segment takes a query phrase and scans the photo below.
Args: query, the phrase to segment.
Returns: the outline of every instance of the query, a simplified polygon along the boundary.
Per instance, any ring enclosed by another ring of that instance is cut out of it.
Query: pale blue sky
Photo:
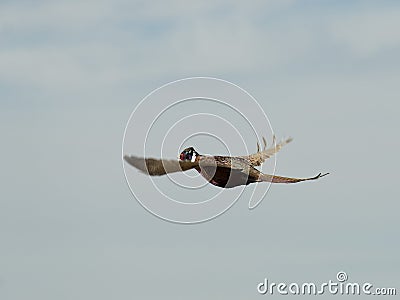
[[[379,286],[399,286],[399,230],[398,153],[400,53],[400,4],[396,1],[256,1],[252,2],[210,1],[194,4],[177,1],[161,2],[105,1],[2,1],[0,5],[0,94],[1,144],[0,241],[0,299],[11,299],[254,299],[259,298],[255,287],[266,276],[276,281],[327,281],[342,269],[355,281],[369,281]],[[255,211],[249,211],[244,198],[221,217],[201,225],[183,226],[159,220],[147,212],[133,199],[125,182],[121,164],[121,141],[126,122],[132,110],[143,97],[162,84],[189,76],[213,76],[234,82],[254,95],[267,113],[278,136],[293,136],[295,141],[278,156],[277,173],[294,176],[310,175],[320,171],[331,171],[331,175],[316,183],[291,186],[273,186],[266,200]]]

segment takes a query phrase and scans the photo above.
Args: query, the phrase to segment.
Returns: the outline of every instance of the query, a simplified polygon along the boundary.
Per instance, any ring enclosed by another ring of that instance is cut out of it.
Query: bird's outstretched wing
[[[245,159],[250,162],[253,166],[260,166],[264,161],[272,156],[276,153],[285,145],[292,141],[292,138],[289,138],[278,143],[276,143],[276,139],[274,135],[272,145],[272,147],[268,148],[266,148],[267,144],[266,140],[263,136],[263,142],[264,146],[262,151],[260,151],[260,147],[258,143],[257,144],[257,153],[252,154],[247,156],[239,156],[244,159]]]
[[[199,164],[196,162],[185,161],[173,160],[169,160],[149,158],[145,158],[133,156],[125,155],[124,160],[131,165],[143,172],[152,176],[158,176],[163,175],[169,173],[180,172],[188,170],[197,167]]]
[[[237,166],[231,162],[231,157],[222,157],[202,156],[200,160],[195,162],[187,161],[147,158],[145,158],[128,155],[125,155],[124,158],[125,161],[136,168],[145,173],[152,176],[157,176],[164,175],[168,173],[181,172],[198,167],[200,169],[207,168],[208,171],[213,170],[212,173],[214,174],[218,168],[242,169],[242,166]]]

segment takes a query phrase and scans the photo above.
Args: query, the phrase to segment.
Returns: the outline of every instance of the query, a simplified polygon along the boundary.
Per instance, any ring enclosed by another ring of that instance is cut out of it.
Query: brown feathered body
[[[224,188],[230,188],[241,185],[248,185],[248,184],[260,181],[260,172],[251,165],[245,159],[237,157],[215,156],[210,157],[204,156],[199,156],[199,166],[194,169],[196,169],[207,181],[216,186]],[[216,166],[213,166],[213,163],[203,163],[207,160],[214,161]],[[200,166],[202,162],[205,166]]]

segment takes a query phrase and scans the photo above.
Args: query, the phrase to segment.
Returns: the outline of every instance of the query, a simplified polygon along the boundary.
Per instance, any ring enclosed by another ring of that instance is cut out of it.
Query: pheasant
[[[198,171],[208,182],[218,187],[225,188],[232,188],[238,186],[261,182],[284,183],[295,183],[304,181],[315,180],[329,174],[328,172],[324,174],[320,173],[314,177],[304,178],[295,178],[264,174],[255,168],[279,151],[282,147],[292,141],[291,137],[276,144],[274,135],[272,147],[267,148],[266,138],[263,138],[263,151],[257,142],[257,152],[253,154],[245,156],[213,156],[200,154],[192,147],[184,149],[180,154],[178,160],[171,160],[148,158],[144,158],[128,155],[124,155],[124,161],[150,176],[157,176],[194,169]]]

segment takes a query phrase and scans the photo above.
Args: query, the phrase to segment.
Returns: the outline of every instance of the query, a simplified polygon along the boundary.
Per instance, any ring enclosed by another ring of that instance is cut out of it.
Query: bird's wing
[[[205,167],[210,168],[212,167],[225,168],[238,170],[242,170],[245,166],[240,160],[238,161],[235,157],[223,156],[202,156],[199,161],[199,166],[200,168]]]
[[[152,176],[158,176],[163,175],[169,173],[180,172],[188,170],[197,167],[199,164],[196,162],[185,161],[173,160],[169,160],[149,158],[145,158],[133,156],[125,155],[124,158],[126,162],[143,172]]]
[[[260,166],[264,161],[272,156],[276,153],[285,145],[292,141],[292,138],[289,138],[278,143],[275,143],[275,137],[274,135],[272,145],[276,145],[269,148],[266,148],[267,144],[265,138],[263,137],[264,148],[261,152],[260,150],[260,146],[257,142],[257,153],[252,154],[247,156],[238,156],[248,161],[254,166]]]

